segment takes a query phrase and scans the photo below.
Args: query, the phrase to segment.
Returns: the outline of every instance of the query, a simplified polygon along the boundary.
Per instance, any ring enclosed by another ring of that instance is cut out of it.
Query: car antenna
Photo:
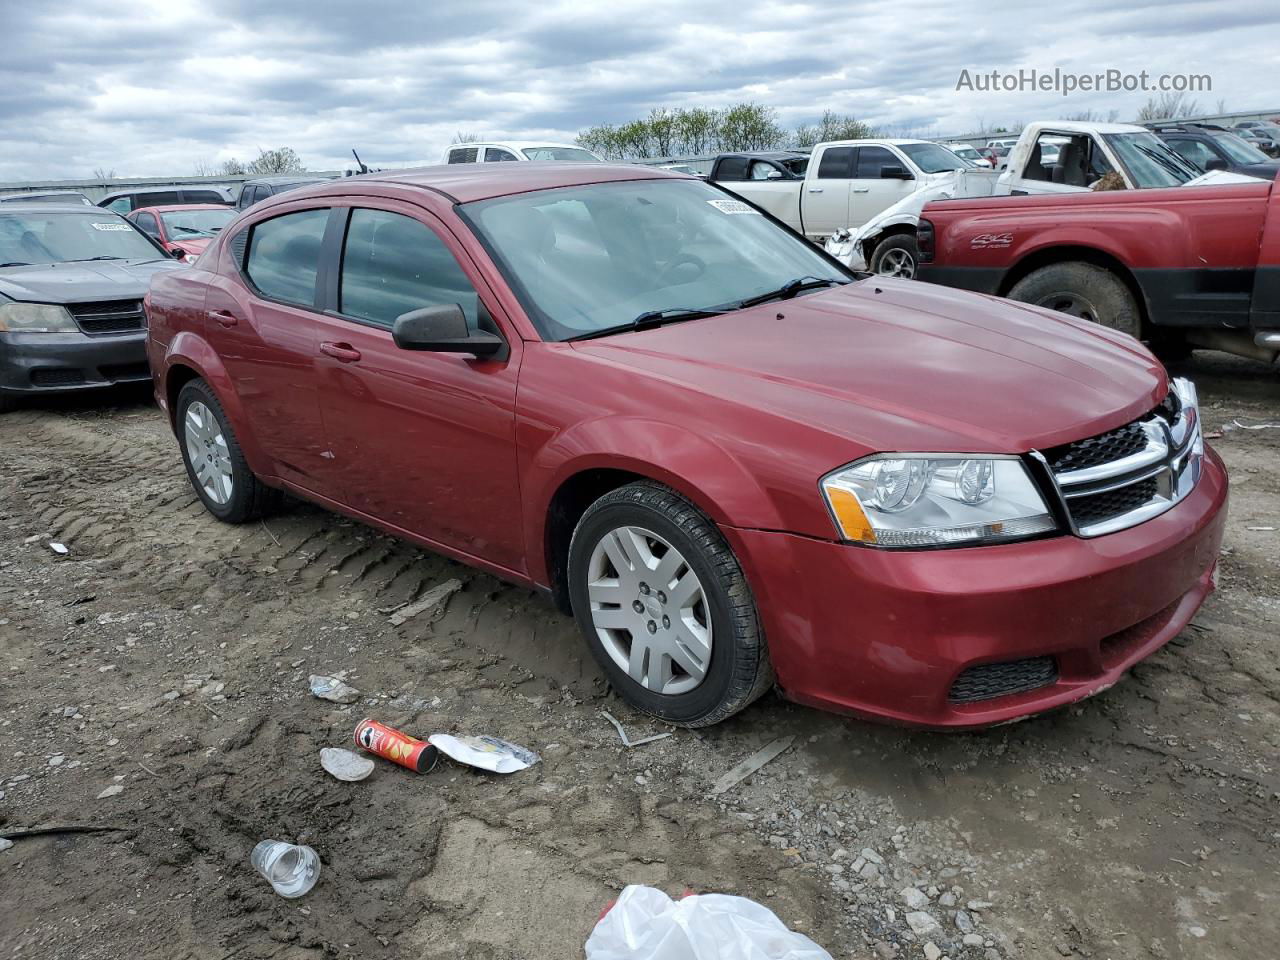
[[[354,148],[353,147],[352,152],[358,166],[360,174],[366,174],[370,172],[368,167],[362,162]]]

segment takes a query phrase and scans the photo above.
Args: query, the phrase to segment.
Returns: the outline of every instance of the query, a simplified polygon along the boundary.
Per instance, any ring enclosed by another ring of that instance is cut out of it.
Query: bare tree
[[[1139,111],[1137,117],[1138,123],[1162,120],[1183,118],[1196,115],[1199,111],[1199,104],[1197,100],[1189,99],[1185,92],[1168,92],[1150,97]]]
[[[487,138],[478,134],[461,131],[456,131],[451,141],[452,144],[463,144],[481,141]]]
[[[245,163],[235,158],[231,158],[223,162],[220,167],[218,172],[224,176],[239,176],[246,175],[249,171]]]
[[[99,167],[94,169],[93,176],[95,179],[105,181],[115,179],[117,174],[114,168],[105,168]]]
[[[274,149],[261,149],[258,157],[247,165],[246,173],[265,175],[303,172],[305,167],[295,151],[287,146]]]

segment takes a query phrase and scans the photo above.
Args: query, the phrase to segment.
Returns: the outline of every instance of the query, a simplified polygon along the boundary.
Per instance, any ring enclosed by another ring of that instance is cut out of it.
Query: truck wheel
[[[231,524],[243,523],[259,518],[278,502],[279,493],[261,482],[250,470],[225,413],[211,387],[202,379],[194,379],[183,386],[176,401],[176,420],[181,451],[190,482],[207,510],[218,519]]]
[[[1093,264],[1081,262],[1064,262],[1042,267],[1020,280],[1007,294],[1010,299],[1029,303],[1088,320],[1135,337],[1140,334],[1140,318],[1137,305],[1126,284],[1111,271]]]
[[[751,592],[738,562],[714,523],[672,490],[651,482],[636,482],[607,493],[586,510],[573,533],[569,549],[568,578],[573,611],[590,649],[616,691],[634,707],[678,725],[694,728],[714,724],[745,708],[772,686],[773,674]]]
[[[877,245],[874,251],[870,266],[872,272],[879,275],[911,279],[915,278],[919,261],[919,252],[915,236],[911,234],[897,234],[887,238]]]

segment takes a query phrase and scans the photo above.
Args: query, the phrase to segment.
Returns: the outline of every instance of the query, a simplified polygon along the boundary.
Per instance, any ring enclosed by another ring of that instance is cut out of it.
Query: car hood
[[[1280,171],[1280,159],[1265,161],[1242,165],[1236,168],[1237,172],[1268,180],[1274,180]]]
[[[150,278],[157,270],[180,268],[179,264],[158,254],[155,259],[135,260],[74,262],[0,268],[0,294],[13,300],[50,303],[70,303],[142,297],[148,289]]]
[[[924,283],[876,277],[836,289],[714,317],[576,343],[576,349],[601,361],[627,365],[755,411],[784,418],[806,429],[818,429],[872,451],[975,452],[1021,453],[1091,436],[1129,422],[1153,408],[1167,391],[1167,374],[1150,353],[1134,338],[1041,308]]]

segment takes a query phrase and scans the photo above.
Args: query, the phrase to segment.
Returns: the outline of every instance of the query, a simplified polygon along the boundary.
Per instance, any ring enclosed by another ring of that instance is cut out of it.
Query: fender
[[[531,578],[542,585],[550,582],[545,556],[546,530],[551,501],[567,480],[585,471],[606,469],[630,472],[667,485],[693,503],[717,524],[779,530],[781,523],[776,505],[757,478],[716,440],[679,426],[639,417],[609,416],[580,423],[557,435],[536,451],[522,451],[521,457],[530,456],[525,476],[525,539]]]
[[[251,470],[262,479],[272,478],[275,472],[273,462],[262,449],[250,428],[238,394],[220,359],[212,348],[199,334],[189,331],[182,331],[171,340],[164,354],[162,381],[158,392],[161,396],[168,397],[171,370],[177,364],[194,370],[209,383],[222,406],[235,425],[236,439]],[[171,408],[168,412],[171,425],[177,434],[176,413]]]

